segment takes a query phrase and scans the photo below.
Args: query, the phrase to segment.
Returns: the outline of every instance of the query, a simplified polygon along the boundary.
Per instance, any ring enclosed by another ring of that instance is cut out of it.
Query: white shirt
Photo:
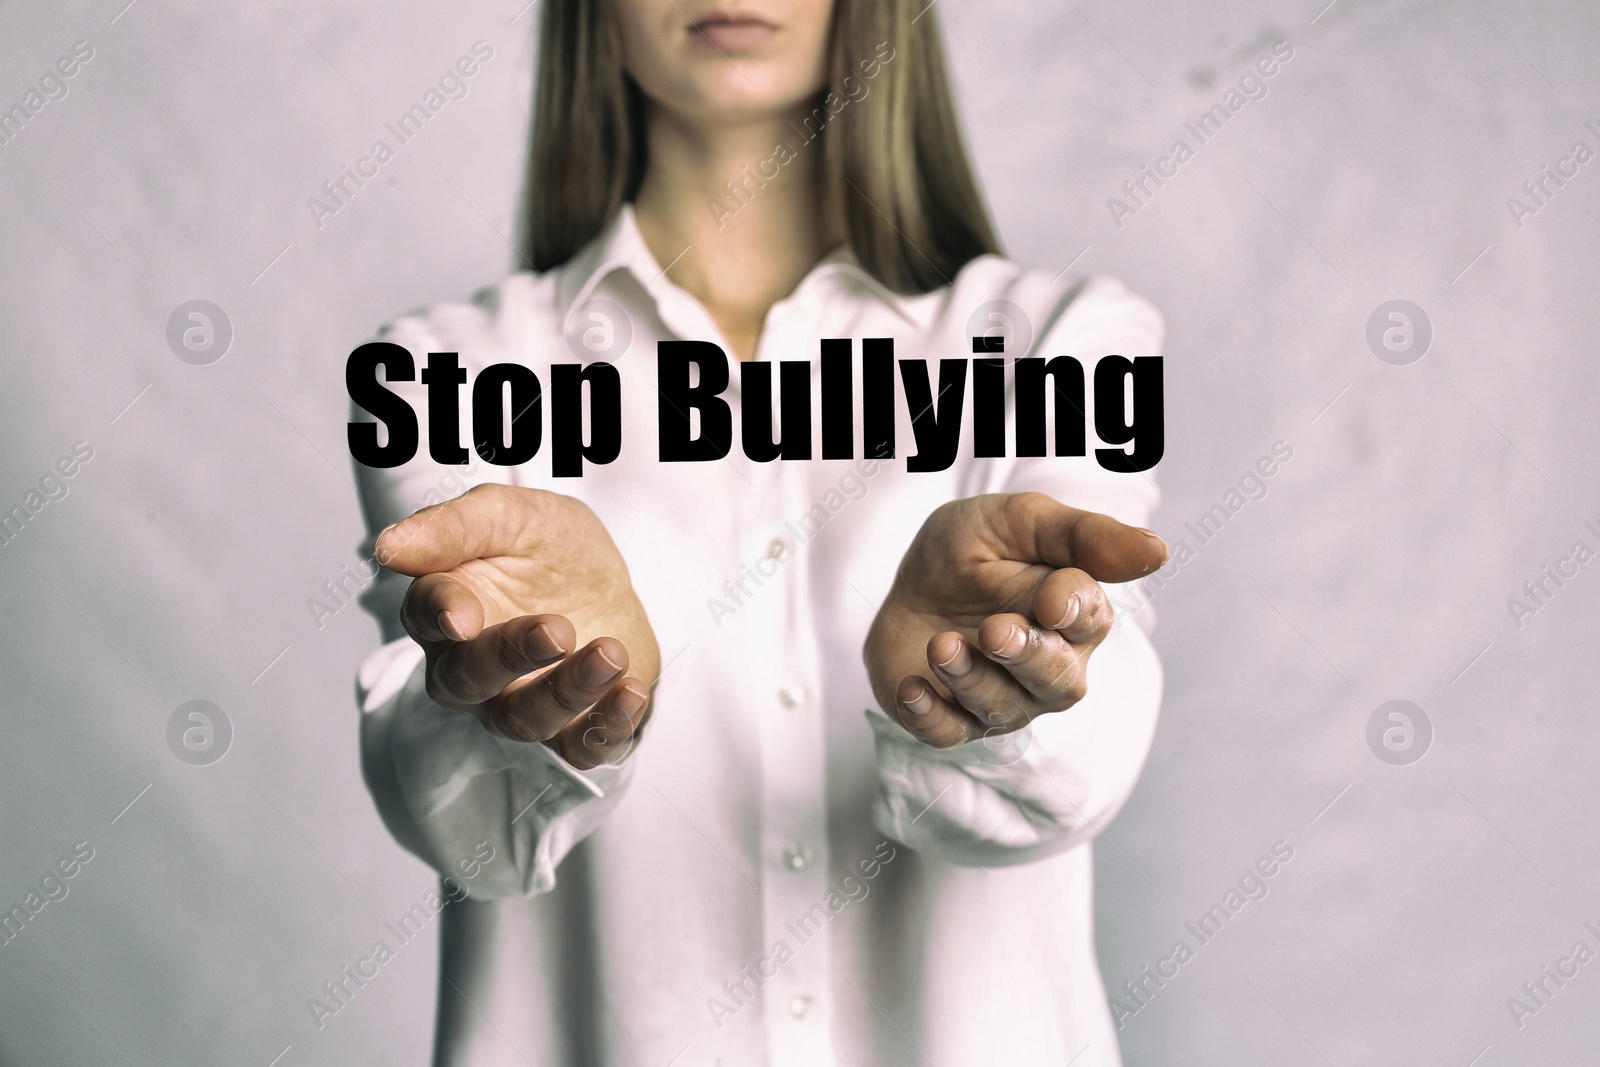
[[[1088,458],[974,459],[968,416],[955,466],[941,473],[907,473],[904,459],[916,449],[901,395],[896,460],[750,463],[738,448],[738,360],[730,354],[735,451],[718,462],[662,463],[657,459],[656,341],[723,339],[707,310],[663,275],[627,210],[570,263],[545,275],[517,274],[465,304],[442,304],[392,323],[383,337],[409,349],[421,367],[429,351],[457,351],[472,375],[489,363],[519,361],[545,384],[545,445],[524,467],[442,467],[429,460],[423,386],[391,385],[417,409],[424,436],[416,458],[398,469],[359,469],[369,533],[481,481],[540,487],[581,498],[601,517],[626,561],[666,663],[642,739],[621,763],[579,774],[546,747],[494,739],[469,716],[439,708],[424,694],[421,650],[400,630],[396,612],[408,580],[385,571],[365,599],[389,640],[360,666],[364,775],[397,840],[471,894],[445,908],[436,1063],[708,1067],[1103,1066],[1121,1062],[1093,947],[1091,838],[1114,816],[1134,786],[1154,730],[1161,689],[1160,663],[1139,626],[1117,626],[1090,660],[1088,697],[1068,711],[1039,718],[1024,737],[939,751],[918,743],[874,705],[861,645],[905,549],[928,514],[944,501],[986,492],[1033,490],[1143,526],[1158,498],[1149,476],[1106,473],[1095,463],[1091,407]],[[1037,356],[1074,355],[1091,375],[1096,357],[1159,353],[1162,321],[1151,305],[1108,278],[1059,281],[992,256],[969,263],[951,286],[913,298],[895,297],[841,253],[818,265],[768,316],[757,359],[811,359],[816,387],[822,339],[895,337],[895,358],[972,358],[973,315],[986,333],[994,300],[1023,311]],[[622,455],[575,478],[550,477],[550,362],[593,362],[581,338],[610,350],[623,382]],[[463,388],[462,443],[471,448],[469,388]]]

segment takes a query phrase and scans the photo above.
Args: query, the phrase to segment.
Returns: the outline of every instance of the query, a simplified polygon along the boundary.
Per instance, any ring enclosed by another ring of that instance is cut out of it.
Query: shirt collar
[[[571,308],[586,301],[601,281],[617,270],[630,271],[652,295],[651,282],[664,274],[646,245],[638,229],[631,204],[624,204],[602,231],[559,269],[556,287],[557,298],[563,314],[569,313]]]
[[[632,203],[623,204],[602,232],[559,269],[555,292],[563,315],[589,298],[602,281],[618,270],[629,272],[659,306],[664,296],[676,294],[673,299],[695,299],[668,279],[640,233]],[[839,245],[813,267],[785,300],[799,300],[820,284],[848,277],[913,326],[920,325],[920,319],[903,306],[902,299],[864,269],[848,246]]]

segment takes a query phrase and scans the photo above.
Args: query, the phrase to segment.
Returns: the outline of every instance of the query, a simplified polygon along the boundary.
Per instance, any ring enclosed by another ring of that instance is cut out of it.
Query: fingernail
[[[946,661],[936,664],[941,672],[952,678],[963,677],[972,671],[973,663],[965,641],[960,641],[955,651]]]
[[[1151,530],[1141,528],[1140,531],[1147,538],[1154,542],[1158,545],[1164,555],[1169,550],[1165,540]]]
[[[994,654],[1005,659],[1011,659],[1021,654],[1027,645],[1028,633],[1026,629],[1016,624],[1012,623]]]
[[[1081,601],[1078,595],[1074,594],[1070,599],[1060,621],[1054,624],[1052,628],[1058,630],[1069,628],[1077,619],[1081,611]]]
[[[537,662],[549,661],[565,655],[568,650],[560,645],[547,625],[541,623],[533,628],[523,639],[523,650],[528,657]]]
[[[438,624],[442,632],[450,639],[456,641],[462,641],[467,640],[464,627],[457,618],[447,611],[440,611],[438,618]]]
[[[648,701],[648,695],[630,683],[624,685],[615,699],[615,706],[630,720],[636,717]]]
[[[586,688],[597,688],[613,680],[622,672],[623,668],[607,657],[603,648],[595,648],[582,662],[579,669],[579,680]]]
[[[930,691],[924,687],[913,699],[902,702],[907,709],[917,716],[927,715],[933,708],[933,703]]]

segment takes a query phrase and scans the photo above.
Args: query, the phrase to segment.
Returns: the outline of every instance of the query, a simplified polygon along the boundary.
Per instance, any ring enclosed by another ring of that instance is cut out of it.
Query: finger
[[[381,532],[375,544],[376,561],[391,570],[414,577],[453,569],[468,560],[524,553],[541,541],[538,524],[527,521],[542,498],[554,495],[498,484],[477,485],[457,498],[421,510]]]
[[[934,636],[929,642],[927,652],[929,662],[938,677],[950,691],[955,701],[989,731],[1008,731],[1023,728],[1041,709],[1035,708],[1032,694],[1001,665],[983,656],[960,633],[946,632]]]
[[[618,761],[628,753],[645,716],[650,697],[642,682],[629,678],[618,683],[590,709],[572,721],[547,743],[573,767],[583,770]]]
[[[485,704],[485,724],[494,733],[517,741],[546,741],[553,737],[578,716],[592,707],[624,676],[628,662],[627,651],[616,638],[604,637],[593,641],[539,677],[512,685]]]
[[[1079,702],[1087,692],[1086,671],[1090,648],[1076,647],[1059,632],[1030,624],[1027,618],[1012,613],[988,617],[979,627],[978,648],[1028,693],[1038,713],[1063,710]]]
[[[472,640],[449,643],[433,653],[427,668],[427,690],[432,699],[443,706],[459,709],[489,701],[520,677],[542,669],[564,657],[577,644],[572,623],[559,615],[523,616],[484,630]]]
[[[1022,562],[1045,562],[1057,567],[1078,567],[1101,581],[1130,581],[1153,572],[1167,560],[1167,544],[1152,531],[1125,525],[1106,515],[1066,506],[1041,493],[1018,493],[993,498],[991,522],[1000,533],[1003,549]]]
[[[477,595],[464,583],[450,574],[426,574],[410,583],[401,608],[401,621],[407,632],[420,643],[447,641],[465,641],[477,636],[482,631],[485,621],[485,610]]]
[[[1097,646],[1110,631],[1113,621],[1114,609],[1103,588],[1086,571],[1076,568],[1066,568],[1052,572],[1040,581],[1034,592],[1031,607],[1032,618],[1041,626],[1058,632],[1074,645],[1090,648]]]
[[[912,675],[903,679],[896,691],[896,709],[898,721],[918,740],[935,748],[949,748],[984,735],[985,729],[972,715],[939,693],[927,679]]]

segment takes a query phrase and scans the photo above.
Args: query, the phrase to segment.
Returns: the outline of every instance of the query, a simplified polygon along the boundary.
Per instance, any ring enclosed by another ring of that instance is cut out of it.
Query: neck
[[[818,172],[821,152],[798,141],[785,115],[707,128],[652,105],[648,123],[649,165],[634,206],[643,241],[674,282],[703,302],[741,361],[754,357],[766,315],[772,305],[790,293],[831,244],[823,222]],[[787,142],[792,153],[775,154],[776,147]]]

